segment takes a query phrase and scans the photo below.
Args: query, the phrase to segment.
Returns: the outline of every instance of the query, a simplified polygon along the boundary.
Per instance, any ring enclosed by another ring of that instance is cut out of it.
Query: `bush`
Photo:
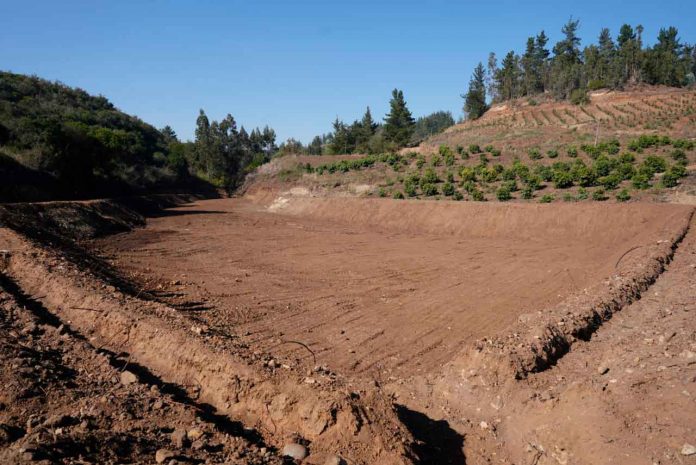
[[[571,202],[575,201],[575,197],[569,192],[565,192],[562,198],[564,202]]]
[[[592,199],[596,201],[604,201],[608,199],[605,192],[603,188],[600,188],[595,190],[592,194]]]
[[[466,182],[472,182],[476,181],[476,174],[474,169],[469,167],[464,167],[460,170],[459,175],[460,175],[462,184]]]
[[[521,191],[521,195],[522,199],[532,199],[534,195],[534,189],[531,185],[526,185]]]
[[[576,158],[578,154],[578,151],[576,147],[574,146],[569,146],[567,149],[567,155],[572,158]]]
[[[417,168],[420,169],[425,165],[425,158],[423,155],[419,155],[417,158],[416,163]]]
[[[643,161],[643,165],[650,168],[653,173],[660,173],[664,172],[667,168],[667,163],[665,159],[659,156],[649,156]]]
[[[608,190],[612,190],[617,188],[620,183],[623,179],[617,174],[612,174],[605,176],[598,179],[598,183]]]
[[[400,191],[395,191],[393,195],[393,199],[404,199],[404,196],[402,192]]]
[[[620,202],[625,202],[631,199],[631,197],[627,189],[623,189],[617,193],[616,196],[616,200]]]
[[[421,187],[422,193],[427,196],[433,196],[438,194],[438,190],[436,185],[431,183],[425,183],[421,185]]]
[[[449,182],[446,182],[442,187],[442,194],[446,196],[450,196],[454,195],[455,189],[454,185]]]
[[[685,162],[687,161],[687,157],[685,153],[682,149],[677,148],[671,152],[671,158],[676,161],[681,162]]]
[[[650,186],[650,178],[646,175],[641,173],[637,173],[632,177],[631,181],[634,188],[642,190],[648,189]]]
[[[582,187],[578,190],[577,199],[578,200],[587,200],[589,197],[588,190],[583,187]]]
[[[462,193],[456,190],[455,191],[453,195],[453,199],[457,201],[459,201],[463,200],[463,196]]]
[[[484,201],[486,200],[483,192],[476,188],[474,188],[469,192],[474,201]]]
[[[511,199],[512,197],[510,190],[505,186],[501,186],[496,192],[496,196],[499,201],[507,201]]]
[[[440,155],[436,154],[431,158],[431,166],[435,167],[438,166],[442,165],[442,158]]]
[[[502,187],[506,188],[507,189],[511,192],[515,192],[519,189],[515,180],[507,180],[502,183]]]
[[[380,197],[386,197],[387,195],[385,189],[380,187],[378,191],[379,198]]]
[[[439,182],[439,181],[438,177],[435,171],[431,168],[426,168],[426,169],[423,175],[420,180],[421,186],[421,188],[423,184],[433,184]]]
[[[476,154],[481,153],[481,149],[479,145],[475,144],[470,144],[468,150],[471,154]]]
[[[495,157],[499,157],[501,154],[501,150],[494,148],[493,147],[490,151],[491,155]]]
[[[635,162],[635,156],[631,153],[627,152],[623,152],[618,158],[619,162],[624,163],[629,163],[631,164]]]
[[[585,89],[575,89],[571,91],[570,98],[571,103],[575,105],[582,105],[589,104],[590,99]]]
[[[568,188],[573,186],[573,176],[570,172],[560,171],[555,171],[553,177],[554,186],[559,189],[563,189]]]
[[[417,195],[416,186],[414,183],[410,182],[407,180],[404,185],[404,190],[407,196],[410,197],[414,197]]]
[[[550,203],[554,201],[555,199],[554,195],[550,194],[545,194],[540,198],[539,203]]]
[[[553,149],[548,151],[547,152],[547,157],[553,159],[558,157],[558,155],[559,155],[557,150]]]
[[[542,156],[539,149],[537,148],[532,148],[528,150],[528,154],[531,160],[537,160],[542,158]]]

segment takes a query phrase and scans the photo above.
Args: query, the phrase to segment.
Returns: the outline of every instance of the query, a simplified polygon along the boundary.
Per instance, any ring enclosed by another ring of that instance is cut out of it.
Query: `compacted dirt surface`
[[[696,463],[696,238],[693,231],[693,206],[663,204],[516,205],[322,198],[275,192],[268,196],[188,201],[175,207],[149,209],[146,220],[125,204],[111,201],[0,206],[0,380],[0,463],[222,463],[393,464],[436,463],[592,464],[601,463],[638,464]]]
[[[164,216],[150,219],[146,228],[100,240],[94,245],[105,257],[150,288],[162,287],[161,294],[186,311],[197,313],[208,324],[241,336],[249,345],[282,356],[292,356],[345,373],[367,373],[372,377],[406,376],[436,370],[474,339],[503,331],[522,314],[556,304],[569,295],[610,274],[618,257],[629,247],[662,238],[660,228],[669,228],[674,214],[651,205],[615,216],[614,223],[582,235],[573,230],[587,215],[587,228],[594,221],[589,216],[620,211],[616,208],[537,209],[533,206],[491,207],[487,211],[501,220],[531,214],[579,218],[553,230],[541,217],[536,229],[516,231],[504,228],[476,231],[470,226],[462,233],[454,233],[443,226],[442,231],[426,231],[403,220],[401,224],[376,227],[362,218],[349,219],[352,211],[376,204],[334,200],[330,206],[343,221],[326,214],[322,202],[299,215],[282,209],[272,212],[239,198],[202,201],[168,211]],[[427,215],[452,215],[457,223],[480,223],[484,220],[471,217],[487,213],[470,205],[451,204],[446,212],[429,209]],[[303,342],[315,355],[302,346],[289,341]],[[392,207],[399,208],[398,202],[386,202]]]

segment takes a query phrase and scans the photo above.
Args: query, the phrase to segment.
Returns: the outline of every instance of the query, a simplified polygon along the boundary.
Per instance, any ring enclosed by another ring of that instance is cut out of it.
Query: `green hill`
[[[152,126],[133,116],[123,113],[103,96],[92,96],[83,90],[69,87],[61,83],[8,72],[0,72],[0,201],[65,197],[74,198],[131,193],[173,184],[186,175],[180,163],[169,156],[170,138]]]

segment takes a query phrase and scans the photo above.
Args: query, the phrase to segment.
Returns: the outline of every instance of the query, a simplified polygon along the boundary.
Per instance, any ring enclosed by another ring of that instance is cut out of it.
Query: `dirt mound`
[[[120,355],[96,346],[47,311],[40,303],[22,294],[12,281],[2,275],[0,279],[0,362],[5,369],[0,370],[0,382],[3,388],[0,394],[0,461],[5,464],[18,463],[153,463],[158,455],[185,462],[230,463],[282,463],[281,459],[257,438],[251,437],[238,423],[219,421],[197,402],[153,375],[145,376],[142,369]]]

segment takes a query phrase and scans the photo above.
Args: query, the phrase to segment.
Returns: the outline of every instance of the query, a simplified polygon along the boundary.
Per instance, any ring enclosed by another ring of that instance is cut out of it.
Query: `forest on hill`
[[[220,121],[209,121],[203,110],[197,118],[196,142],[182,142],[168,125],[161,130],[119,110],[106,97],[90,95],[83,90],[35,77],[0,71],[0,199],[4,201],[57,198],[80,198],[137,193],[193,185],[233,189],[249,168],[267,161],[277,149],[274,131],[268,127],[252,130],[250,134],[229,115]]]
[[[673,27],[661,28],[654,46],[645,46],[642,34],[643,27],[623,24],[615,40],[607,27],[600,31],[596,44],[591,44],[581,49],[581,39],[579,33],[580,21],[571,19],[561,28],[562,38],[549,50],[549,39],[543,30],[536,35],[528,38],[524,51],[521,55],[512,50],[505,54],[499,65],[496,53],[490,52],[485,66],[481,61],[473,71],[468,90],[464,96],[464,112],[472,119],[480,117],[492,104],[518,98],[547,94],[559,100],[568,99],[576,104],[583,104],[588,102],[587,92],[603,88],[622,89],[628,85],[644,84],[677,87],[690,86],[696,84],[696,45],[682,43],[677,29]]]

